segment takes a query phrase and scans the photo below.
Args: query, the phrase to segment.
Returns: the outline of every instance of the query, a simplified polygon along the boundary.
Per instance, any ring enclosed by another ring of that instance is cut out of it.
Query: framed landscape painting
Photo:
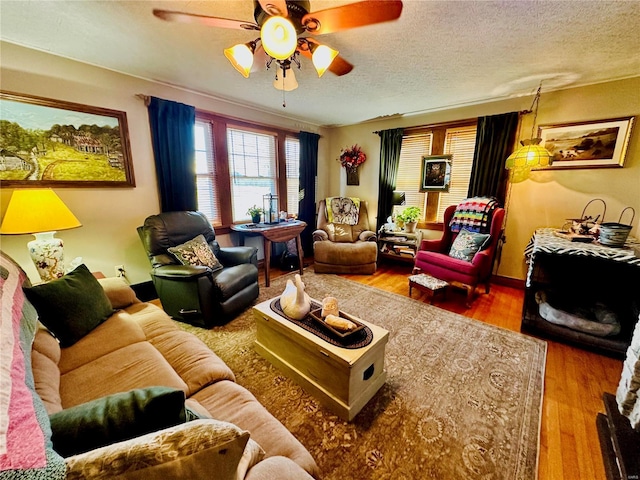
[[[422,157],[420,192],[425,192],[434,191],[441,192],[448,192],[450,183],[452,163],[452,155],[431,155]]]
[[[0,91],[0,185],[20,187],[38,186],[61,187],[134,187],[135,183],[130,150],[127,121],[125,112],[9,92]]]
[[[593,168],[622,167],[624,163],[633,123],[635,117],[628,117],[614,119],[554,125],[539,125],[538,137],[542,139],[541,145],[552,154],[552,164],[547,169]]]

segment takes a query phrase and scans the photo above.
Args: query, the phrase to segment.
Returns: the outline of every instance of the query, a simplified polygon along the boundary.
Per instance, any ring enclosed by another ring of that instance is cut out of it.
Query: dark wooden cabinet
[[[640,433],[633,430],[628,419],[619,413],[615,396],[609,393],[604,393],[603,398],[606,414],[601,413],[597,415],[596,421],[607,480],[625,480],[640,479]]]
[[[535,233],[528,248],[529,266],[522,316],[521,330],[539,336],[567,343],[618,358],[623,358],[630,341],[640,310],[640,258],[635,255],[640,251],[633,248],[615,249],[594,244],[579,244],[554,236],[552,229],[541,229]],[[536,295],[541,290],[573,309],[588,308],[596,302],[603,304],[616,313],[621,325],[621,333],[607,337],[600,337],[551,323],[540,316]]]

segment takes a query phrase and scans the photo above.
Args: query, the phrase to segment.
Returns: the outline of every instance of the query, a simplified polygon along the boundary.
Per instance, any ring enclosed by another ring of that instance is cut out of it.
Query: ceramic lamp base
[[[55,232],[34,233],[35,239],[27,243],[31,257],[42,280],[46,282],[62,277],[65,274],[63,256],[63,243],[61,239],[54,237]]]

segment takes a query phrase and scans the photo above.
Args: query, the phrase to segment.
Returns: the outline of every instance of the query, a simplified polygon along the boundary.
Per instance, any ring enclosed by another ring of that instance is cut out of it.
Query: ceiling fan
[[[225,28],[260,31],[259,37],[244,44],[239,44],[224,50],[224,54],[232,64],[244,77],[248,78],[253,65],[254,57],[265,56],[267,69],[275,60],[278,67],[274,87],[285,92],[295,89],[298,85],[291,67],[293,63],[300,69],[299,55],[311,59],[320,77],[328,70],[338,76],[345,75],[353,69],[353,65],[340,56],[338,51],[321,44],[307,34],[315,36],[363,26],[395,20],[401,15],[403,5],[401,0],[371,0],[358,2],[314,12],[310,12],[310,2],[306,0],[297,1],[289,0],[254,0],[254,15],[255,23],[218,17],[183,12],[154,9],[152,14],[163,20]]]

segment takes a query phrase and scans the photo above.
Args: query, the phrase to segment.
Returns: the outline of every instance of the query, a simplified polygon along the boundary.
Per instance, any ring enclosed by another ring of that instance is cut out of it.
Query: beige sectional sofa
[[[206,418],[202,418],[65,458],[67,478],[153,478],[262,479],[310,479],[317,474],[317,466],[309,453],[282,424],[269,413],[248,390],[237,384],[233,373],[220,358],[195,336],[182,330],[156,305],[139,301],[132,289],[118,278],[99,280],[115,311],[110,317],[73,345],[63,348],[49,331],[40,324],[33,341],[31,363],[35,388],[49,415],[119,392],[156,386],[172,387],[184,391],[188,409]],[[218,438],[212,431],[225,430]]]

